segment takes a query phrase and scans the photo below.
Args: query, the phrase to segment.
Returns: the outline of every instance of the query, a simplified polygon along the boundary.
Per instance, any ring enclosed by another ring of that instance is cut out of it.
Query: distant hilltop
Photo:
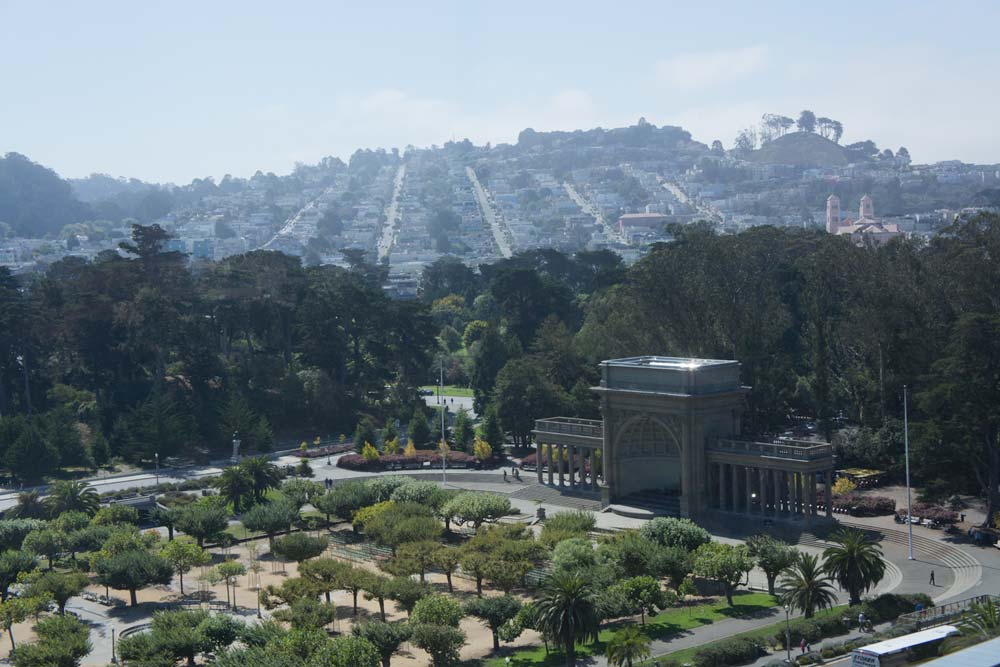
[[[832,167],[847,165],[849,161],[845,148],[829,139],[811,132],[794,132],[775,138],[747,156],[747,160],[763,164],[782,164],[800,166]]]

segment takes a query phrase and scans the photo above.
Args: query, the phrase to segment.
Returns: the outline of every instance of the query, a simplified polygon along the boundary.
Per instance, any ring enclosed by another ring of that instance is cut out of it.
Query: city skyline
[[[296,162],[314,163],[327,154],[346,159],[357,148],[424,146],[468,138],[477,143],[515,142],[520,129],[568,130],[631,125],[641,116],[657,125],[679,125],[705,144],[718,139],[730,148],[737,132],[769,112],[795,116],[803,107],[844,122],[844,144],[868,138],[887,148],[908,147],[916,162],[958,159],[985,164],[1000,161],[1000,139],[983,132],[996,93],[981,84],[1000,63],[1000,51],[986,39],[998,9],[962,2],[946,9],[926,3],[849,4],[836,12],[772,2],[766,8],[666,7],[639,3],[609,15],[595,4],[506,5],[503,13],[446,2],[424,10],[386,4],[365,8],[299,3],[279,12],[262,5],[140,7],[108,2],[93,8],[60,3],[57,10],[12,2],[0,4],[0,52],[9,104],[0,106],[0,126],[6,130],[0,151],[18,151],[70,178],[94,172],[183,184],[196,177],[247,176],[258,170],[288,173]]]

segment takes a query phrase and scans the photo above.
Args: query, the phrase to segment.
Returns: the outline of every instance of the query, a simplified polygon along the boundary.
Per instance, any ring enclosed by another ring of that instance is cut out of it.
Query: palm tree
[[[543,587],[542,594],[537,603],[538,617],[540,627],[558,640],[565,647],[566,667],[575,667],[575,645],[577,641],[597,641],[599,623],[594,592],[587,581],[580,574],[560,571],[552,574],[547,578]]]
[[[17,498],[17,504],[5,513],[6,518],[37,519],[45,518],[48,514],[48,510],[41,500],[40,492],[33,490],[20,493]]]
[[[832,607],[836,599],[835,593],[829,579],[819,565],[819,560],[817,556],[801,552],[796,562],[782,573],[781,585],[785,589],[781,597],[782,603],[796,609],[801,610],[806,618],[811,618],[816,609]]]
[[[254,492],[253,480],[247,470],[239,466],[233,466],[224,469],[220,475],[217,484],[221,495],[227,502],[232,503],[234,514],[240,514],[242,501]]]
[[[95,490],[82,481],[58,481],[53,483],[45,500],[46,505],[51,516],[55,517],[67,511],[80,511],[91,517],[95,515],[100,506],[100,498]]]
[[[992,596],[987,596],[984,602],[977,602],[972,604],[961,625],[963,630],[980,633],[985,638],[995,635],[1000,627],[1000,605],[997,604]]]
[[[616,632],[606,646],[606,655],[611,665],[615,667],[633,667],[634,661],[643,661],[651,656],[651,639],[634,625],[629,625]]]
[[[262,456],[247,458],[238,465],[248,475],[251,481],[251,493],[255,503],[263,500],[265,494],[269,489],[277,488],[281,480],[281,475],[277,467]]]
[[[881,548],[878,544],[867,539],[864,533],[857,529],[840,529],[830,538],[834,544],[823,551],[824,569],[849,595],[849,604],[854,605],[861,604],[861,595],[876,585],[884,576],[886,567]]]

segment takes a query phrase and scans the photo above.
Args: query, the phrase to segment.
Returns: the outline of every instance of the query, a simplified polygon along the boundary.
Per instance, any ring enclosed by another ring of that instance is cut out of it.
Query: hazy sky
[[[237,2],[0,0],[0,153],[17,150],[71,178],[97,172],[177,183],[204,176],[248,175],[259,169],[285,173],[298,161],[313,162],[326,155],[349,156],[355,148],[421,146],[467,137],[476,142],[512,142],[521,128],[570,129],[631,124],[641,115],[657,125],[682,125],[704,143],[719,138],[729,148],[739,128],[755,123],[764,111],[796,115],[803,107],[843,122],[845,143],[871,137],[881,146],[907,146],[916,161],[952,160],[1000,162],[1000,135],[995,120],[1000,99],[1000,46],[995,38],[1000,2],[735,2],[483,1],[443,2]]]

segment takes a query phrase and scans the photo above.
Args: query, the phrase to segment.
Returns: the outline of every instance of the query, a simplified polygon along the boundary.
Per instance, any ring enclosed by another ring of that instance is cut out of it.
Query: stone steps
[[[609,506],[609,510],[615,514],[631,518],[642,519],[647,519],[659,516],[680,517],[680,499],[676,496],[669,496],[660,492],[650,491],[642,491],[630,495],[620,501]]]

